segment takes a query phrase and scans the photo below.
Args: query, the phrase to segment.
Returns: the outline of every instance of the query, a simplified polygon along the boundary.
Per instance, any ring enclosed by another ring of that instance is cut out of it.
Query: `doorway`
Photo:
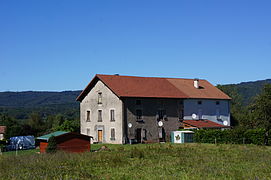
[[[98,130],[98,142],[101,143],[103,142],[103,131],[102,130]]]
[[[166,142],[166,133],[164,128],[162,127],[163,128],[159,128],[159,142]]]
[[[136,137],[137,143],[142,143],[142,135],[141,137],[142,129],[141,128],[137,128],[136,131]]]

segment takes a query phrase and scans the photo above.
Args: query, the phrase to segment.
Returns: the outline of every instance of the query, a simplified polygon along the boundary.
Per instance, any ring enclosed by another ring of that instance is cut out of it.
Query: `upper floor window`
[[[141,100],[136,100],[136,105],[141,105]]]
[[[98,104],[102,104],[102,93],[100,91],[98,94]]]
[[[141,109],[137,109],[136,112],[136,116],[137,120],[141,120],[142,118],[142,110]]]
[[[220,105],[220,101],[216,101],[216,105]]]
[[[89,122],[90,122],[90,111],[88,109],[86,116],[86,121]]]
[[[110,111],[110,121],[115,121],[115,111],[116,110],[112,109]]]
[[[102,122],[102,110],[98,110],[98,122]]]
[[[199,101],[197,102],[199,106],[200,105],[202,104],[202,101]]]
[[[162,119],[166,118],[166,110],[165,109],[162,109],[158,110],[158,118],[159,120]]]

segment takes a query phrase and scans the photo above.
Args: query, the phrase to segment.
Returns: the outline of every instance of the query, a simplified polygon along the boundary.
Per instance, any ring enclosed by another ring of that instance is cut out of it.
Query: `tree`
[[[62,131],[75,132],[79,132],[80,128],[79,120],[65,120],[61,125],[55,128],[55,130]]]
[[[46,149],[46,153],[55,153],[57,150],[57,143],[55,137],[56,136],[51,136],[48,141],[48,145]]]
[[[0,115],[0,125],[2,125],[7,127],[5,137],[7,139],[13,136],[21,135],[20,134],[20,132],[22,128],[21,127],[19,123],[13,118],[7,115],[3,114],[4,115]]]
[[[217,85],[217,89],[218,88],[226,94],[231,97],[231,109],[230,107],[231,113],[231,125],[233,126],[237,126],[237,125],[248,128],[252,128],[251,123],[247,123],[249,118],[248,113],[248,109],[243,104],[243,98],[239,93],[237,88],[233,85]]]
[[[266,84],[263,88],[262,92],[256,97],[254,102],[251,107],[253,116],[255,118],[253,118],[256,122],[258,127],[261,127],[265,129],[265,138],[264,142],[266,146],[268,143],[269,132],[271,128],[271,84]]]
[[[34,112],[30,114],[30,119],[28,121],[29,126],[31,127],[33,132],[35,132],[35,135],[41,130],[43,129],[43,122],[41,117],[39,113]]]
[[[52,128],[54,130],[55,130],[64,123],[65,119],[65,117],[61,114],[57,114],[54,119],[53,121]]]

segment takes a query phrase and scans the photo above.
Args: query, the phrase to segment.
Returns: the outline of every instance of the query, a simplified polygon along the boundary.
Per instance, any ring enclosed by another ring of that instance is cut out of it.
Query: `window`
[[[137,120],[141,120],[142,118],[142,110],[138,109],[137,108],[136,113]]]
[[[198,112],[198,118],[199,120],[203,119],[202,116],[202,109],[199,109]]]
[[[110,140],[115,140],[115,129],[113,128],[111,128],[111,136]]]
[[[102,122],[102,110],[98,110],[98,122]]]
[[[136,100],[136,105],[141,105],[141,100]]]
[[[202,101],[198,101],[198,105],[201,105],[202,103]]]
[[[102,93],[100,93],[102,92],[98,93],[98,104],[102,104]]]
[[[115,111],[116,110],[112,109],[110,111],[110,121],[115,121]]]
[[[220,109],[216,109],[216,116],[217,120],[221,119],[220,116]]]
[[[158,118],[159,120],[165,118],[166,116],[166,110],[165,109],[162,109],[158,110]]]
[[[90,129],[88,127],[86,130],[88,136],[90,136]]]
[[[184,110],[182,108],[179,115],[179,119],[183,119],[184,117]]]
[[[143,129],[143,138],[142,136],[143,140],[147,140],[147,130],[145,129]]]
[[[216,105],[220,105],[220,101],[216,101]]]
[[[89,110],[87,111],[86,120],[88,122],[90,122],[90,111]]]

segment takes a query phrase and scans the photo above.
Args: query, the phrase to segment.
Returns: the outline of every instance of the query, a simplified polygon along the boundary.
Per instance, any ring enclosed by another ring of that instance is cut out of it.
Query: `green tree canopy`
[[[265,144],[269,143],[268,142],[268,138],[269,134],[268,133],[271,128],[271,84],[266,84],[263,88],[262,92],[256,97],[254,102],[251,107],[253,116],[253,118],[257,124],[258,127],[261,127],[265,129],[266,131]]]

